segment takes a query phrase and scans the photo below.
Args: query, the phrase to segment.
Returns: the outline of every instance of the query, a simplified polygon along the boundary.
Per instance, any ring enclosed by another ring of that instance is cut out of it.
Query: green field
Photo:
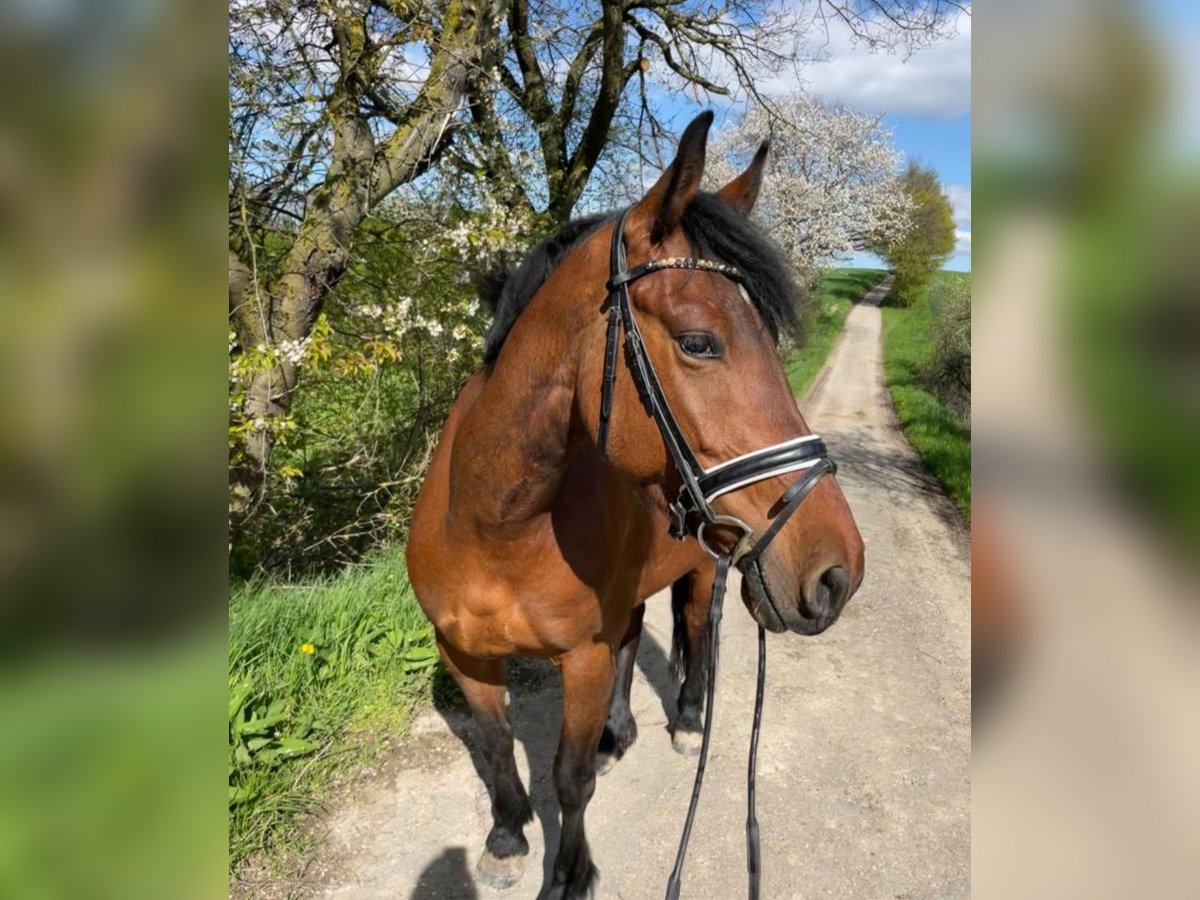
[[[799,397],[803,396],[820,370],[842,329],[853,302],[886,276],[887,272],[877,269],[855,268],[832,269],[822,277],[806,316],[804,344],[787,355],[785,362],[785,370],[794,394]]]
[[[907,309],[886,307],[882,310],[885,376],[894,407],[905,434],[929,470],[943,486],[969,522],[971,513],[971,462],[970,429],[937,395],[929,377],[937,346],[936,331],[939,298],[946,288],[952,288],[955,281],[969,283],[970,275],[966,273],[939,272],[928,298]]]

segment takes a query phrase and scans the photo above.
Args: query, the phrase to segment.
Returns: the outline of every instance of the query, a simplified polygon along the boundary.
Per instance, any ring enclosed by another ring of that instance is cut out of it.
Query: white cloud
[[[971,251],[971,189],[969,185],[947,185],[944,189],[952,208],[952,214],[956,227],[956,253],[969,255]]]
[[[936,117],[952,117],[970,112],[971,84],[971,17],[963,12],[956,20],[958,35],[931,48],[919,51],[906,59],[902,55],[877,52],[854,46],[846,26],[831,27],[828,43],[821,48],[829,60],[808,65],[803,72],[809,90],[826,101],[848,105],[863,112],[912,114]],[[778,78],[770,87],[777,92],[794,90],[794,85],[787,86]]]
[[[971,220],[971,189],[969,185],[946,185],[945,191],[951,205],[953,217],[957,224],[968,224]]]

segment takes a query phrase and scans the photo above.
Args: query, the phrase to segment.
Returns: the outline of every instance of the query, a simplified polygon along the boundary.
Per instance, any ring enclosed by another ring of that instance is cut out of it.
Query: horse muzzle
[[[739,566],[743,576],[743,600],[752,617],[769,632],[780,633],[789,630],[795,633],[810,636],[819,634],[835,623],[853,592],[850,573],[842,566],[835,566],[825,569],[810,585],[803,585],[799,590],[783,591],[778,587],[783,580],[778,578],[761,556],[744,566]]]

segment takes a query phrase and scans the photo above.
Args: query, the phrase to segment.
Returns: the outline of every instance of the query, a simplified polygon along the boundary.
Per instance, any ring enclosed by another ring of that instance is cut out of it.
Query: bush
[[[480,365],[483,338],[490,318],[465,273],[482,265],[501,266],[506,262],[496,246],[514,244],[516,226],[500,228],[487,213],[459,214],[441,222],[418,210],[399,208],[385,218],[370,218],[355,237],[355,262],[328,297],[311,336],[302,345],[282,351],[300,354],[303,362],[292,411],[278,426],[278,435],[261,491],[247,514],[239,517],[231,535],[230,572],[242,580],[260,572],[298,579],[332,571],[381,547],[403,541],[410,509],[432,445],[464,380]],[[240,348],[231,340],[231,435],[252,425],[241,418],[240,370],[270,361],[258,348]]]
[[[928,377],[938,397],[957,415],[965,421],[969,421],[971,390],[971,292],[969,279],[944,272],[935,282],[929,294],[929,303],[934,316],[935,349]]]
[[[892,290],[887,300],[888,305],[907,308],[924,299],[940,268],[953,252],[955,245],[955,227],[951,206],[934,171],[911,161],[904,175],[905,189],[913,204],[908,229],[897,239],[888,237],[875,248],[888,262],[896,277]]]
[[[891,289],[884,301],[885,305],[901,308],[910,308],[927,297],[931,275],[927,268],[919,265],[909,266],[902,265],[893,268],[894,281]]]
[[[969,415],[970,393],[958,391],[956,379],[941,374],[950,371],[961,373],[969,383],[969,300],[970,278],[969,274],[939,272],[927,302],[918,303],[910,309],[884,309],[884,365],[887,384],[900,425],[927,468],[939,480],[969,521],[971,512],[971,455]]]

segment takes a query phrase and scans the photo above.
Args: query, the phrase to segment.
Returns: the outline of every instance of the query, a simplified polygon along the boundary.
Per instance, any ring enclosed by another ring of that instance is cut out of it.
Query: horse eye
[[[716,340],[711,334],[699,332],[681,334],[676,338],[681,349],[690,356],[698,358],[707,358],[714,359],[720,357],[720,353]]]

